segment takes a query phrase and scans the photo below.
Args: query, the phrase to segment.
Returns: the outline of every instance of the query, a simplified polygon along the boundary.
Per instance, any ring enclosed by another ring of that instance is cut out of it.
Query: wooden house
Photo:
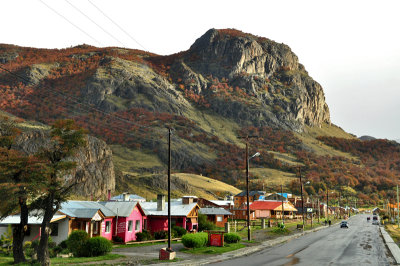
[[[200,209],[199,213],[206,215],[208,220],[212,222],[218,227],[224,227],[226,222],[228,222],[228,218],[233,214],[221,207],[219,208],[210,207],[206,207]]]
[[[171,224],[172,226],[176,225],[184,228],[188,231],[198,230],[198,213],[200,208],[197,203],[193,202],[193,197],[186,196],[179,200],[173,200],[169,203],[165,202],[165,195],[158,195],[157,202],[147,202],[141,203],[141,205],[147,218],[147,229],[152,233],[159,231],[164,231],[168,230],[168,204],[171,204]]]

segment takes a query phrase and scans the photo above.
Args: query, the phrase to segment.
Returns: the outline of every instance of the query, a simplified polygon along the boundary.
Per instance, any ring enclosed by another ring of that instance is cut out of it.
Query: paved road
[[[363,214],[352,217],[348,220],[349,225],[349,229],[341,228],[337,225],[333,225],[329,228],[308,234],[280,245],[265,249],[247,256],[214,264],[212,265],[244,265],[248,266],[253,265],[269,265],[273,266],[300,265],[305,265],[309,266],[314,265],[351,265],[355,266],[362,265],[394,265],[394,261],[386,247],[380,234],[378,225],[372,225],[371,221],[367,222],[367,214]]]

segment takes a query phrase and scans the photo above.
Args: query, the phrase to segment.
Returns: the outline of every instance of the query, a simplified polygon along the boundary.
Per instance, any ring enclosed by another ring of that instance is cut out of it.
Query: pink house
[[[176,225],[184,228],[188,231],[197,230],[198,228],[198,213],[200,209],[197,203],[193,202],[193,197],[187,196],[179,200],[171,200],[171,224],[172,226]],[[152,233],[159,231],[168,231],[168,203],[165,202],[165,195],[158,195],[157,202],[145,202],[141,203],[141,205],[147,218],[147,229]]]
[[[99,203],[108,209],[114,211],[115,215],[111,220],[111,228],[112,236],[117,236],[122,238],[123,242],[136,241],[136,232],[142,232],[146,219],[144,212],[142,208],[138,202],[132,201],[123,201],[119,202],[117,201],[113,202],[109,201],[107,202],[101,202]],[[103,234],[108,236],[105,229],[103,230]]]

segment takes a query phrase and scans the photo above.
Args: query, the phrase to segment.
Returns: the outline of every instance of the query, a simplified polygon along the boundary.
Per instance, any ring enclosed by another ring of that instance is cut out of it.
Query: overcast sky
[[[97,46],[115,46],[140,49],[160,54],[169,54],[188,49],[193,42],[210,28],[234,28],[289,45],[312,77],[322,85],[330,109],[332,122],[345,130],[358,136],[367,135],[381,138],[400,139],[400,109],[398,103],[400,97],[400,1],[370,1],[366,0],[358,1],[328,1],[324,0],[308,1],[295,0],[291,1],[278,0],[246,1],[204,0],[200,1],[146,0],[137,1],[132,0],[87,0],[0,0],[0,42],[25,46],[47,48],[63,48],[85,43]]]

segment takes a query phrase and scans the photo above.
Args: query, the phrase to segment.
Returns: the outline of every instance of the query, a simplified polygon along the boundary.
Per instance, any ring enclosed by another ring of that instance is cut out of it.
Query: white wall
[[[70,219],[66,218],[56,222],[54,223],[58,223],[58,236],[52,236],[52,240],[58,244],[64,240],[66,240],[68,237],[69,224],[69,220]]]

